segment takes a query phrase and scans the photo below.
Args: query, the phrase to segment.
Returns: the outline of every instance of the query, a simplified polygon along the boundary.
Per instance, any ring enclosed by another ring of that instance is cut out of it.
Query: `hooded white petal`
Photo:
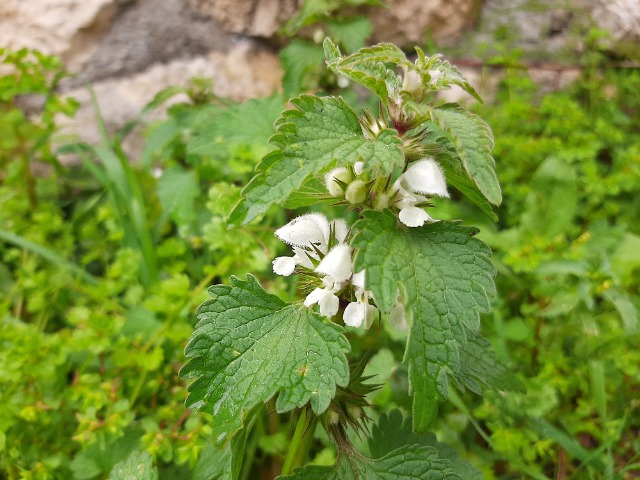
[[[315,288],[312,292],[308,294],[306,298],[305,297],[304,305],[308,307],[313,305],[319,302],[320,299],[325,295],[326,291],[325,289],[321,288]]]
[[[360,161],[357,161],[353,166],[355,174],[359,176],[360,175],[363,173],[364,169],[364,162]]]
[[[294,257],[296,259],[296,263],[301,265],[309,269],[313,269],[314,265],[311,261],[309,257],[311,256],[317,260],[317,254],[314,252],[309,252],[299,247],[292,247],[295,254]]]
[[[413,70],[407,70],[404,76],[403,83],[403,90],[413,92],[423,87],[421,75],[417,71]]]
[[[317,272],[331,277],[334,282],[343,282],[349,279],[352,275],[351,256],[350,246],[344,244],[339,244],[332,248],[322,260],[315,270]]]
[[[406,207],[400,210],[399,217],[400,221],[405,225],[411,227],[418,227],[424,225],[424,223],[433,220],[422,208],[416,207]]]
[[[339,298],[331,291],[325,291],[326,293],[320,299],[318,303],[320,308],[320,314],[327,317],[331,317],[337,314],[339,307]]]
[[[311,243],[317,246],[322,250],[326,252],[329,236],[329,223],[325,216],[321,214],[314,213],[298,217],[276,231],[275,234],[280,240],[290,245],[300,247],[308,247]]]
[[[360,289],[364,289],[365,287],[365,271],[367,270],[363,270],[357,273],[354,273],[351,282],[352,284]]]
[[[411,164],[403,176],[409,188],[414,192],[449,198],[444,175],[438,164],[432,159],[424,159]]]
[[[351,302],[345,309],[343,316],[343,320],[346,325],[354,327],[359,327],[365,319],[366,311],[366,306],[358,302]]]
[[[365,316],[364,323],[363,327],[366,329],[370,328],[375,318],[375,316],[377,309],[372,305],[367,303],[365,306],[366,310]]]
[[[294,257],[278,257],[272,261],[274,274],[275,273],[279,275],[288,276],[292,274],[294,270],[297,263],[298,263]]]

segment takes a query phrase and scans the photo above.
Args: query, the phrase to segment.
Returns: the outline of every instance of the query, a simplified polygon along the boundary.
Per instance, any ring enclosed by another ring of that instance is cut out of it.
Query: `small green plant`
[[[473,471],[465,462],[435,446],[434,437],[425,436],[436,417],[439,403],[448,398],[449,384],[478,393],[487,388],[520,390],[520,384],[496,360],[488,342],[479,334],[480,312],[488,312],[495,289],[489,249],[475,237],[477,230],[458,223],[432,219],[435,198],[450,198],[449,186],[456,188],[492,216],[491,204],[500,204],[501,194],[491,155],[493,140],[489,127],[479,118],[458,105],[437,103],[436,92],[457,85],[478,99],[478,95],[454,67],[437,55],[427,58],[419,48],[416,63],[410,62],[402,51],[390,44],[377,45],[344,57],[328,38],[323,42],[328,68],[371,90],[380,99],[379,113],[364,112],[358,116],[341,97],[303,95],[290,101],[294,108],[283,112],[270,143],[276,148],[264,157],[227,221],[234,226],[246,224],[294,197],[298,206],[329,202],[341,208],[345,217],[329,220],[318,212],[297,217],[275,232],[276,237],[291,247],[294,255],[275,258],[273,272],[286,277],[296,274],[304,300],[288,303],[265,291],[253,276],[209,288],[210,299],[198,309],[199,322],[185,352],[190,361],[181,369],[181,377],[192,380],[186,405],[211,415],[213,442],[229,447],[233,479],[240,473],[233,467],[242,464],[248,435],[264,402],[280,413],[292,411],[297,422],[281,472],[282,478],[462,478],[459,473]],[[351,338],[364,328],[373,336],[383,335],[380,326],[387,323],[408,331],[404,360],[408,366],[409,392],[413,398],[410,418],[395,412],[378,420],[364,452],[354,446],[348,432],[369,436],[370,424],[367,395],[381,386],[364,373],[369,355],[351,355]],[[304,466],[318,423],[338,449],[334,466]],[[402,427],[408,431],[402,439],[395,436]]]

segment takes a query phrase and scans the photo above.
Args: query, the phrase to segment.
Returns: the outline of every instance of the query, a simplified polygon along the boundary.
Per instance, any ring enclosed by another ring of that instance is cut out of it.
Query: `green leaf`
[[[493,136],[490,128],[481,118],[454,104],[448,104],[442,107],[429,110],[432,122],[442,129],[454,148],[465,171],[488,201],[495,205],[499,205],[503,199],[498,179],[495,173],[495,162],[491,154],[494,143]]]
[[[348,364],[345,354],[350,348],[342,328],[323,319],[309,308],[287,304],[274,295],[265,292],[254,277],[250,276],[246,282],[232,276],[231,286],[219,285],[209,288],[211,298],[200,307],[197,313],[199,320],[194,333],[185,350],[186,356],[191,359],[180,371],[181,378],[197,378],[189,387],[187,406],[205,411],[213,415],[213,436],[216,443],[224,442],[242,428],[247,412],[261,402],[265,402],[278,393],[276,408],[277,412],[286,412],[310,402],[315,414],[324,412],[335,394],[336,386],[346,386],[349,378]]]
[[[293,39],[291,43],[281,50],[279,56],[285,73],[282,80],[284,93],[287,98],[297,95],[303,91],[307,85],[306,81],[309,76],[314,73],[319,73],[323,67],[323,52],[322,47],[314,43],[297,39]]]
[[[330,204],[336,202],[336,198],[328,195],[327,187],[324,182],[317,178],[312,178],[301,187],[301,188],[290,195],[282,205],[285,209],[296,209],[308,206],[323,204]]]
[[[137,451],[140,447],[140,433],[135,431],[127,431],[124,436],[112,441],[106,441],[105,443],[97,442],[92,444],[77,454],[74,458],[70,465],[74,480],[88,480],[96,477],[101,474],[103,479],[117,465],[125,461],[132,453]]]
[[[393,44],[385,43],[362,49],[355,53],[343,58],[339,49],[332,43],[330,39],[326,38],[323,44],[327,66],[336,73],[346,77],[370,90],[386,103],[390,97],[394,98],[398,97],[402,83],[401,78],[391,70],[386,67],[385,63],[391,63],[408,68],[413,65],[399,48]]]
[[[197,463],[192,472],[190,480],[216,480],[222,478],[226,479],[231,478],[231,462],[232,456],[230,443],[221,448],[217,447],[212,443],[207,443],[202,449]]]
[[[441,155],[438,159],[440,164],[444,170],[447,183],[457,189],[494,221],[498,221],[498,217],[494,211],[492,205],[484,196],[473,182],[469,178],[465,173],[457,161],[453,161],[449,155]]]
[[[401,225],[390,211],[380,212],[366,211],[352,229],[354,233],[351,243],[355,250],[354,271],[366,270],[366,288],[372,291],[377,306],[386,313],[391,310],[400,294],[411,329],[404,357],[409,364],[409,377],[414,396],[413,403],[414,429],[421,432],[426,430],[437,412],[437,399],[447,399],[448,374],[456,375],[461,368],[459,347],[465,343],[468,330],[477,331],[479,327],[479,312],[489,311],[489,297],[495,296],[495,268],[490,260],[490,249],[475,237],[476,229],[449,222],[437,222],[418,228],[408,228]]]
[[[522,216],[521,224],[525,231],[545,236],[550,238],[567,231],[567,229],[573,226],[573,220],[576,214],[578,198],[578,183],[575,168],[560,158],[550,157],[544,161],[536,171],[531,180],[531,190],[526,199],[526,209]]]
[[[346,454],[339,456],[337,464],[331,467],[323,466],[310,466],[295,469],[292,475],[276,477],[280,480],[410,480],[447,480],[462,479],[453,471],[450,461],[439,458],[437,449],[431,447],[414,445],[402,447],[380,458],[370,459],[360,455],[350,456]]]
[[[266,146],[268,139],[273,133],[273,125],[282,110],[284,103],[283,97],[279,95],[264,98],[252,99],[243,103],[234,104],[226,108],[206,112],[211,119],[197,127],[187,146],[189,154],[208,155],[218,158],[228,156],[229,146],[238,145],[251,145]]]
[[[439,457],[451,461],[453,471],[466,480],[482,480],[483,476],[481,471],[467,462],[459,458],[457,451],[449,445],[437,441],[436,436],[430,432],[419,435],[412,433],[411,420],[410,416],[404,419],[400,410],[395,409],[387,414],[383,412],[378,421],[373,427],[368,442],[369,448],[373,458],[379,458],[399,448],[410,445],[417,445],[431,447],[437,449]]]
[[[484,388],[514,391],[523,393],[527,392],[524,385],[502,364],[497,359],[490,342],[478,334],[468,333],[466,342],[460,346],[460,370],[453,375],[459,386],[467,388],[475,393],[480,394]]]
[[[347,52],[354,52],[364,46],[365,42],[373,32],[372,24],[368,18],[361,16],[356,16],[338,20],[332,20],[327,24],[329,36],[335,39],[335,41],[344,46]]]
[[[364,138],[357,116],[341,97],[319,97],[304,95],[290,101],[296,109],[285,111],[276,123],[277,131],[270,141],[279,149],[265,156],[257,168],[257,173],[243,191],[243,198],[231,214],[229,220],[229,225],[245,224],[267,210],[271,204],[283,201],[302,186],[310,178],[320,174],[337,165],[348,166],[360,160],[365,161],[365,170],[378,170],[381,175],[389,175],[394,167],[403,165],[404,157],[401,148],[401,141],[393,129],[384,129],[375,140]]]
[[[109,477],[109,480],[158,480],[158,473],[153,464],[153,460],[150,454],[146,452],[134,452],[125,460],[117,464],[113,469]]]
[[[416,65],[417,71],[421,74],[423,81],[436,90],[442,90],[450,88],[450,84],[458,86],[471,95],[480,102],[482,102],[481,98],[475,90],[464,78],[458,69],[443,58],[441,54],[437,54],[430,57],[425,57],[421,49],[416,47],[418,58]],[[435,80],[430,74],[435,70],[441,74]]]
[[[613,304],[620,315],[626,332],[629,334],[633,334],[637,332],[638,328],[638,313],[636,308],[630,297],[623,290],[616,288],[610,288],[603,293],[603,296]]]
[[[164,211],[179,225],[188,225],[195,219],[194,202],[200,191],[195,172],[185,170],[179,167],[176,167],[165,170],[159,180],[158,185],[158,195]]]

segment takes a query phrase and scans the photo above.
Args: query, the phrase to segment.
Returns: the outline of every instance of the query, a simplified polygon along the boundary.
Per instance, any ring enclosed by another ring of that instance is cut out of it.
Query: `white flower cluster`
[[[426,195],[449,198],[449,194],[447,190],[444,174],[438,164],[432,158],[425,158],[411,164],[407,170],[397,179],[393,186],[395,193],[393,204],[400,209],[399,218],[402,223],[410,227],[420,227],[426,222],[435,220],[421,208],[418,205],[427,201]]]
[[[329,317],[336,315],[339,309],[339,294],[351,285],[356,301],[349,304],[344,311],[343,320],[346,325],[369,328],[375,316],[376,308],[368,302],[372,293],[365,289],[365,270],[354,274],[352,267],[352,251],[346,241],[348,230],[346,222],[340,219],[329,222],[323,214],[312,213],[298,217],[275,232],[278,238],[292,247],[295,254],[291,257],[278,257],[273,262],[273,269],[276,274],[287,276],[292,275],[297,264],[312,271],[321,278],[323,287],[315,288],[306,298],[304,302],[305,306],[319,305],[321,315]]]
[[[436,221],[420,206],[429,200],[425,195],[449,198],[444,173],[433,158],[425,158],[410,164],[406,171],[396,180],[389,192],[383,192],[376,199],[385,199],[381,204],[382,209],[390,205],[389,201],[400,210],[399,218],[402,223],[410,227],[420,227],[426,222]],[[345,197],[350,204],[358,204],[370,197],[364,182],[358,178],[354,179],[351,171],[343,166],[329,172],[325,177],[325,183],[330,194],[335,197]],[[361,175],[364,166],[363,162],[358,162],[353,166],[353,171],[357,176]]]

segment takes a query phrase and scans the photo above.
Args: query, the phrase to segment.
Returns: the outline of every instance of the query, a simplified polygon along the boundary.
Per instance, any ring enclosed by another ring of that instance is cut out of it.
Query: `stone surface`
[[[114,131],[137,116],[142,108],[163,88],[174,85],[187,85],[192,77],[202,77],[214,79],[214,94],[236,100],[267,96],[279,88],[281,80],[281,72],[277,56],[269,50],[257,46],[254,41],[244,39],[233,43],[228,52],[214,52],[189,59],[178,59],[162,64],[154,65],[142,72],[126,77],[108,79],[92,83],[102,116],[109,131]],[[100,141],[95,118],[96,113],[91,105],[89,93],[85,87],[78,87],[64,93],[80,101],[81,107],[74,118],[60,117],[60,124],[63,128],[63,134],[79,133],[81,140],[97,145]],[[129,144],[127,150],[134,156],[139,149],[137,144]],[[175,97],[173,101],[184,100],[184,97]]]
[[[635,46],[635,52],[640,58],[640,0],[597,0],[597,4],[594,6],[592,16],[599,27],[607,30],[610,34],[614,42],[614,46]]]
[[[464,30],[472,27],[477,15],[478,0],[391,0],[384,2],[389,8],[368,8],[368,15],[374,26],[373,42],[392,42],[404,47],[411,47],[417,44],[423,44],[426,40],[430,39],[442,44],[452,44]]]
[[[47,53],[61,56],[69,67],[76,67],[94,52],[117,10],[118,2],[114,0],[0,0],[0,45],[12,48],[35,48]]]
[[[239,34],[258,37],[272,37],[286,21],[297,13],[302,1],[298,0],[187,0],[198,12],[216,19],[226,31]]]
[[[83,67],[81,76],[92,81],[102,78],[132,74],[143,70],[152,65],[176,59],[203,55],[211,51],[228,51],[232,44],[232,35],[227,32],[214,20],[196,12],[183,0],[137,0],[120,9],[110,29],[104,36],[99,47]]]

